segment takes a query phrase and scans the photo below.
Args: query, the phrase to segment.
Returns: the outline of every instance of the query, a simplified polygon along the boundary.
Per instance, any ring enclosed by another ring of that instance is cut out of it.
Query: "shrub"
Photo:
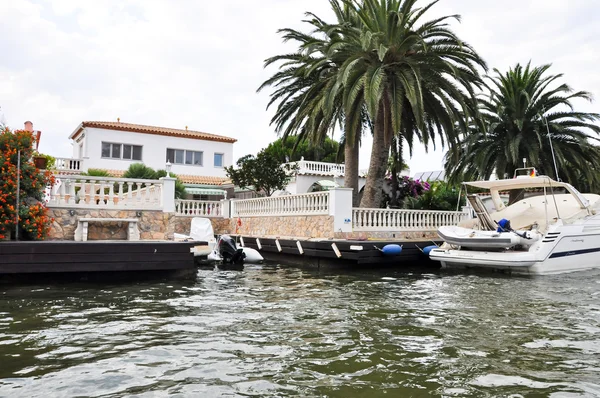
[[[16,204],[17,198],[17,180],[20,179],[19,209],[19,230],[23,232],[22,237],[27,240],[41,240],[46,237],[52,220],[48,217],[46,208],[43,199],[46,186],[54,184],[54,177],[50,171],[41,172],[32,162],[34,137],[31,133],[24,130],[12,131],[4,126],[0,132],[0,239],[5,239],[8,234],[16,228],[17,208]],[[19,151],[20,149],[20,178],[18,171]]]

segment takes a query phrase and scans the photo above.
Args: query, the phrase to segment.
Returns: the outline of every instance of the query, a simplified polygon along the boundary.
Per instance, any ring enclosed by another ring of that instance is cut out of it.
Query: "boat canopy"
[[[564,188],[568,189],[571,185],[556,181],[546,176],[539,176],[533,177],[525,176],[521,176],[516,178],[492,181],[490,180],[481,181],[463,182],[467,185],[479,188],[494,190],[509,190],[531,188]]]
[[[570,184],[556,181],[547,176],[537,176],[533,177],[525,176],[519,176],[513,179],[509,179],[490,181],[492,180],[464,182],[465,185],[471,186],[484,189],[489,189],[494,203],[498,211],[505,207],[504,203],[500,200],[499,191],[520,189],[533,188],[564,188],[574,196],[582,209],[588,208],[590,204],[586,198]]]

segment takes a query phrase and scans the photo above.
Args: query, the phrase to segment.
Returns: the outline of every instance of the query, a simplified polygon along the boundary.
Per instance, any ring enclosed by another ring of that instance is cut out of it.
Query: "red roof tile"
[[[83,121],[71,135],[69,138],[74,139],[87,127],[140,133],[147,134],[170,136],[185,138],[196,139],[229,143],[233,143],[237,141],[237,139],[213,134],[184,129],[177,129],[128,123],[116,122],[90,121]]]

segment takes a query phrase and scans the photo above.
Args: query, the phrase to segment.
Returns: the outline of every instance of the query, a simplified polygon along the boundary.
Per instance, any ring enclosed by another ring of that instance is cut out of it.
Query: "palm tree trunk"
[[[391,148],[392,163],[391,172],[391,193],[390,208],[399,208],[399,200],[398,196],[399,186],[399,180],[398,178],[402,168],[403,163],[401,153],[402,153],[401,138],[399,137],[394,137]]]
[[[354,142],[349,142],[350,140],[346,141],[344,150],[345,162],[344,187],[353,189],[353,195],[352,197],[353,207],[358,207],[359,203],[359,182],[358,178],[359,168],[359,148],[358,137],[355,136]]]
[[[388,162],[391,143],[391,132],[389,127],[390,121],[389,115],[386,115],[388,108],[385,105],[383,100],[374,125],[373,143],[370,162],[369,171],[360,207],[365,208],[380,208],[382,203],[383,188],[384,180]]]

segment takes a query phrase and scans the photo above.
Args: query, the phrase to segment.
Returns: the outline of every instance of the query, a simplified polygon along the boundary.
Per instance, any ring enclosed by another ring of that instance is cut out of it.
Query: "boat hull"
[[[510,250],[498,252],[491,251],[454,249],[450,247],[435,249],[430,252],[430,258],[435,261],[439,261],[443,268],[477,268],[501,270],[516,274],[539,275],[566,273],[600,268],[600,233],[599,228],[593,228],[583,225],[572,225],[568,226],[561,226],[553,232],[549,233],[546,237],[525,251],[514,251]]]

